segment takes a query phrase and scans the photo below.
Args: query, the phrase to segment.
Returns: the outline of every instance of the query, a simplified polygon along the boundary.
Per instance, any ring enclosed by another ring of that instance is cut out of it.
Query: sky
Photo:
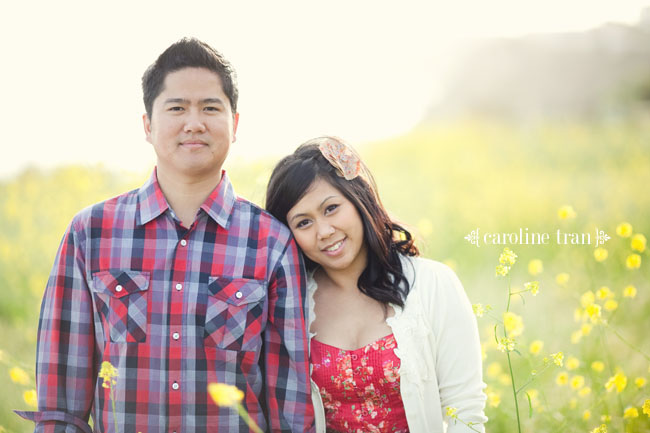
[[[415,127],[443,90],[445,76],[455,58],[470,42],[487,37],[516,37],[532,33],[583,31],[608,22],[635,23],[650,0],[512,0],[400,1],[296,1],[139,1],[133,2],[23,1],[0,8],[0,43],[3,55],[0,93],[6,98],[0,112],[3,123],[0,180],[12,177],[29,165],[47,169],[64,164],[101,164],[112,169],[147,173],[156,162],[151,145],[145,141],[142,125],[143,107],[140,80],[143,72],[168,45],[185,36],[197,36],[225,54],[238,72],[240,119],[237,140],[228,159],[240,162],[268,156],[283,156],[309,138],[325,134],[338,135],[354,145],[397,136]]]

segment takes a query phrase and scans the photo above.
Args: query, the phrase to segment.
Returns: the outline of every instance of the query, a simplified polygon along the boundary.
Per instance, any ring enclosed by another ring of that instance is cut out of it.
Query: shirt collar
[[[220,182],[207,198],[200,208],[219,225],[226,229],[228,228],[229,220],[236,199],[234,189],[227,176],[225,170],[222,170],[222,177]],[[148,180],[138,191],[139,212],[138,213],[138,225],[144,225],[161,215],[170,208],[159,185],[156,173],[156,168]]]

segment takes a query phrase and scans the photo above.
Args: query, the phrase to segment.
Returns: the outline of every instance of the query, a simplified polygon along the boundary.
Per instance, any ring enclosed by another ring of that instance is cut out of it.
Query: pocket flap
[[[148,290],[149,282],[149,273],[140,271],[115,269],[113,270],[100,271],[93,274],[93,290],[97,292],[106,294],[116,298],[120,298],[128,295],[134,293]]]
[[[233,278],[218,276],[220,277],[210,277],[208,288],[209,294],[223,301],[233,305],[241,305],[256,302],[262,299],[266,295],[265,282],[260,280],[241,278]]]

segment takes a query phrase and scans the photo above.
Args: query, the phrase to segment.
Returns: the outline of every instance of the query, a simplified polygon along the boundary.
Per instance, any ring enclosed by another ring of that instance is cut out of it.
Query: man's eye
[[[220,111],[218,107],[205,107],[205,110],[208,111],[216,111],[214,112]]]
[[[169,111],[182,111],[183,109],[183,107],[177,106],[173,106],[175,107],[171,107],[170,106]]]

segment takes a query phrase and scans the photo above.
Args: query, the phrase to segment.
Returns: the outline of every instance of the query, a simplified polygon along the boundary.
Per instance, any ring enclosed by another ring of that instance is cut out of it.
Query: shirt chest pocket
[[[204,334],[206,346],[215,346],[222,349],[240,351],[256,351],[261,347],[261,334],[265,316],[266,285],[264,281],[251,279],[220,277],[210,277],[208,288],[208,303],[206,311]]]
[[[105,270],[93,274],[93,287],[95,306],[101,318],[105,334],[109,334],[111,342],[137,343],[146,341],[149,276],[148,272],[128,270]]]

